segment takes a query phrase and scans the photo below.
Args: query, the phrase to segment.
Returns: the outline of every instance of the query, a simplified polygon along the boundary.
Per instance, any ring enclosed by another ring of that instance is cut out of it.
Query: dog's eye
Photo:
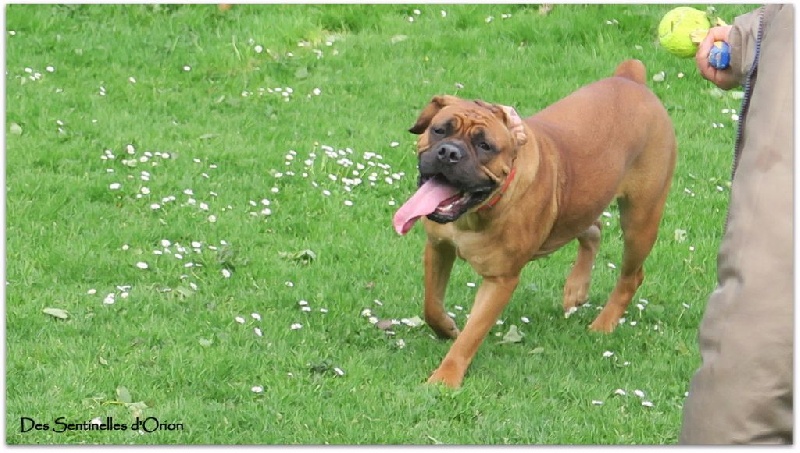
[[[477,144],[477,148],[484,151],[490,151],[493,149],[492,148],[487,142],[483,141],[482,141]]]
[[[431,128],[431,132],[435,135],[441,136],[445,135],[446,131],[445,127],[441,126],[435,126]]]

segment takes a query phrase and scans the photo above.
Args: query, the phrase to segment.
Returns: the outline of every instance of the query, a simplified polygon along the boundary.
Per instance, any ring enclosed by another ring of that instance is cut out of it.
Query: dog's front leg
[[[565,315],[569,316],[576,307],[585,303],[588,299],[589,290],[592,270],[599,247],[600,241],[602,224],[600,220],[596,220],[588,229],[577,237],[579,245],[577,258],[570,273],[567,278],[564,288],[563,299],[563,306]]]
[[[431,376],[427,382],[432,383],[440,382],[455,389],[460,386],[466,371],[480,345],[509,301],[519,281],[519,275],[511,277],[486,277],[479,289],[468,320],[463,330],[457,338],[437,370]]]
[[[436,241],[429,239],[426,244],[424,255],[424,286],[425,290],[424,303],[424,314],[426,322],[440,338],[456,338],[459,332],[454,320],[447,315],[444,305],[444,301],[447,285],[456,256],[456,250],[452,244],[441,241]]]

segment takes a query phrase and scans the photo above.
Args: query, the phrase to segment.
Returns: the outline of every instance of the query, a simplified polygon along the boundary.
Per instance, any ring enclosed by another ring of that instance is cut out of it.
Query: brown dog
[[[655,241],[676,160],[676,140],[670,117],[656,96],[645,85],[645,67],[638,59],[620,63],[613,76],[588,85],[523,121],[512,108],[448,96],[435,96],[409,131],[418,135],[419,189],[395,214],[393,225],[400,234],[405,234],[419,217],[426,217],[423,223],[428,237],[424,252],[425,320],[440,337],[456,339],[444,360],[428,381],[459,387],[474,354],[512,296],[525,263],[551,253],[576,238],[579,244],[578,255],[564,287],[563,308],[568,314],[587,299],[592,267],[600,243],[600,214],[616,197],[625,240],[620,277],[606,304],[589,328],[595,331],[612,332],[643,280],[643,263]],[[456,255],[466,261],[484,278],[462,333],[446,313],[444,302],[446,287]]]

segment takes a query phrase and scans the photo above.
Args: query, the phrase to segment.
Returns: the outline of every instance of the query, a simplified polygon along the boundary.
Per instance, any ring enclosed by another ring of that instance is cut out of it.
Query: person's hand
[[[716,41],[721,41],[728,42],[728,37],[732,26],[721,26],[710,28],[705,38],[700,44],[696,53],[695,58],[696,64],[700,73],[703,77],[722,89],[727,90],[734,88],[741,84],[735,74],[728,68],[724,70],[719,70],[715,68],[709,63],[708,58],[711,48]]]

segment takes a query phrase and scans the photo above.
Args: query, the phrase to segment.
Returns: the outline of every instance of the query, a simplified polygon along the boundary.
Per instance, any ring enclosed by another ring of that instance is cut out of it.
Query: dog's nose
[[[437,156],[440,161],[444,163],[449,163],[453,164],[458,162],[462,159],[463,155],[463,151],[458,147],[452,144],[446,143],[440,146],[437,151]]]

